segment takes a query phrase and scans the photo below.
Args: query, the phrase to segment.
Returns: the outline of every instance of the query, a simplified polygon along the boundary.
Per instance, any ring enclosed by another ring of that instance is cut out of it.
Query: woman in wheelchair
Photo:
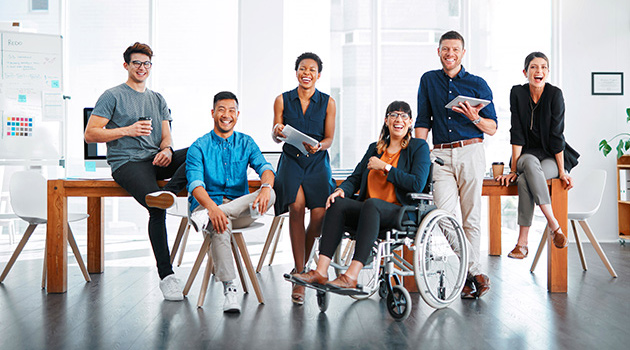
[[[412,112],[408,103],[401,101],[394,101],[387,108],[383,127],[378,141],[370,145],[363,158],[352,173],[327,199],[317,269],[291,276],[302,283],[326,285],[330,288],[356,289],[359,272],[367,262],[374,242],[378,237],[380,230],[396,227],[396,217],[401,205],[412,205],[411,200],[405,195],[410,192],[421,192],[425,186],[430,170],[430,154],[429,147],[425,140],[412,138]],[[344,225],[356,229],[356,243],[353,259],[347,271],[334,280],[329,282],[327,277],[331,259],[343,237]],[[349,198],[358,191],[357,199]]]

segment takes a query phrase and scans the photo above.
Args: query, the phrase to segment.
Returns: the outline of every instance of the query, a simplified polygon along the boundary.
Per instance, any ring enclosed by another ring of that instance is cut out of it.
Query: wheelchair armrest
[[[433,198],[434,197],[430,194],[426,193],[407,193],[407,198],[411,200],[416,203],[423,201],[431,201]]]
[[[401,231],[407,231],[409,227],[414,227],[417,225],[416,221],[405,218],[405,214],[409,213],[416,214],[418,210],[418,206],[401,206],[398,212],[396,222],[396,230]]]

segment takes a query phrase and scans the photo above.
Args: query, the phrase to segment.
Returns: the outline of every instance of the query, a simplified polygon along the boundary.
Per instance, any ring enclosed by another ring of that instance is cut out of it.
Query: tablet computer
[[[451,100],[445,107],[451,109],[455,106],[459,106],[460,101],[461,102],[468,101],[471,106],[476,106],[480,104],[484,107],[490,103],[491,101],[483,99],[476,98],[460,95]]]

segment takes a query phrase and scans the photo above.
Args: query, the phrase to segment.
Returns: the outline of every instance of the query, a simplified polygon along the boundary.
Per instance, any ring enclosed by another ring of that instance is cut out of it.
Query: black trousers
[[[323,224],[322,236],[320,240],[320,253],[331,259],[343,237],[344,229],[344,225],[356,229],[356,244],[353,259],[366,265],[372,247],[378,236],[380,230],[392,228],[396,226],[397,215],[401,207],[395,204],[384,201],[380,199],[371,198],[361,202],[353,199],[337,197],[332,205],[326,212]]]
[[[166,228],[166,211],[158,208],[150,208],[146,205],[145,198],[146,194],[161,190],[169,191],[176,194],[185,189],[187,183],[185,166],[188,147],[174,152],[171,162],[166,168],[153,165],[151,160],[139,162],[127,162],[112,173],[113,179],[128,192],[143,206],[149,211],[148,233],[156,261],[159,277],[163,278],[173,273],[168,244]],[[172,179],[161,189],[157,184],[157,180],[170,179]]]

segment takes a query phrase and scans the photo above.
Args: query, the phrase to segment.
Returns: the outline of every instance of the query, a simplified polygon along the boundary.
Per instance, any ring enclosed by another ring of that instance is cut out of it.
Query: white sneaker
[[[158,191],[147,194],[145,197],[145,201],[149,207],[159,208],[164,209],[168,209],[172,207],[176,204],[176,196],[172,192],[166,191]]]
[[[174,301],[180,301],[184,298],[182,290],[180,286],[181,283],[178,278],[176,278],[174,274],[170,274],[160,281],[159,286],[163,294],[165,300]]]
[[[230,286],[230,288],[229,286],[224,294],[225,298],[223,309],[225,313],[240,313],[241,309],[239,302],[238,304],[237,295],[237,290],[234,286]]]
[[[198,232],[207,232],[208,230],[206,229],[208,225],[209,221],[209,217],[207,213],[207,211],[203,210],[193,212],[190,216],[190,221],[194,229]]]

